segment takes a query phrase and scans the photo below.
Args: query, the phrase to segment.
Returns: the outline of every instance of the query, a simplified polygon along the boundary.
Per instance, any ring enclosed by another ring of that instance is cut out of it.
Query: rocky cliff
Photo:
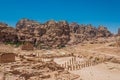
[[[71,35],[71,39],[70,43],[79,43],[85,41],[87,41],[102,37],[108,37],[112,36],[112,33],[109,31],[108,30],[106,27],[102,26],[100,26],[97,28],[91,25],[92,24],[86,25],[79,25],[76,23],[72,23],[68,26],[70,27]]]
[[[69,24],[68,23],[67,21],[61,21],[57,22],[53,20],[47,21],[47,22],[42,24],[36,21],[27,19],[22,19],[16,23],[16,28],[9,27],[7,24],[1,23],[0,24],[0,41],[3,42],[10,41],[15,42],[19,41],[20,42],[26,42],[28,41],[32,43],[38,48],[54,48],[59,47],[59,48],[63,47],[67,44],[79,43],[84,41],[87,40],[87,41],[100,37],[107,37],[112,36],[111,32],[109,31],[108,31],[106,27],[100,26],[98,28],[94,27],[91,25],[78,25],[77,23],[73,23]]]
[[[53,20],[51,20],[43,24],[41,24],[38,22],[31,20],[25,19],[20,20],[16,25],[16,28],[18,32],[18,37],[20,41],[29,41],[33,43],[39,48],[43,48],[60,47],[65,46],[70,39],[70,29],[68,23],[66,21],[62,21],[56,22]]]
[[[17,42],[18,38],[16,33],[16,29],[13,28],[4,23],[0,23],[0,42],[9,42],[13,43]]]

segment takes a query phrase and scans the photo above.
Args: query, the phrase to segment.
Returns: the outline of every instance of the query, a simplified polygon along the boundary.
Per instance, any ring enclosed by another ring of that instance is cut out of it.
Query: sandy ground
[[[0,80],[2,80],[3,76],[3,74],[4,73],[0,72]]]
[[[108,63],[97,64],[99,65],[84,68],[80,70],[75,71],[71,71],[71,73],[78,74],[80,75],[80,79],[75,79],[78,80],[120,80],[120,64],[110,63],[106,62]]]
[[[33,53],[48,54],[57,54],[55,53],[60,54],[71,53],[85,55],[87,56],[93,53],[99,54],[112,55],[110,56],[120,57],[120,48],[116,47],[111,47],[108,45],[112,43],[107,43],[103,44],[84,44],[82,45],[80,44],[66,47],[62,49],[45,50],[38,50],[30,52],[22,51],[24,52],[19,51],[19,49],[14,50],[18,53],[28,54]],[[69,71],[74,74],[80,75],[80,78],[75,80],[120,80],[120,64],[111,63],[109,62],[105,62],[107,63],[102,63],[97,65],[84,68],[80,70],[73,71]],[[62,58],[55,58],[54,61],[59,64],[63,64],[73,58],[71,57],[66,57]],[[4,73],[0,72],[0,80],[1,80],[1,76],[3,76],[3,74]],[[85,59],[77,59],[77,61],[80,61]],[[0,48],[1,50],[2,46],[4,48],[4,46],[1,45]],[[10,52],[12,50],[11,48]],[[9,49],[8,47],[7,49]],[[53,80],[52,78],[51,80]],[[6,48],[6,45],[5,47]]]

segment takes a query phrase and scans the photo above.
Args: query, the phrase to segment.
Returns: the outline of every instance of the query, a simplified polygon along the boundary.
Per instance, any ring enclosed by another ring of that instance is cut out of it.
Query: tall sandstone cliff
[[[16,30],[13,28],[4,23],[0,23],[0,42],[7,42],[16,43],[18,40],[17,33],[16,35]]]
[[[16,28],[18,32],[18,37],[20,41],[28,41],[32,42],[37,46],[40,48],[43,47],[49,48],[54,47],[52,48],[58,47],[65,46],[70,39],[70,30],[69,25],[66,21],[62,21],[56,22],[53,20],[51,20],[43,24],[41,24],[35,21],[26,19],[24,19],[20,20],[16,25]]]
[[[71,43],[80,43],[84,41],[87,41],[102,37],[108,37],[112,36],[112,33],[109,31],[108,30],[106,27],[102,26],[100,26],[97,28],[91,25],[92,24],[86,25],[78,25],[78,24],[74,22],[74,23],[69,24],[70,29],[71,33]]]
[[[68,44],[70,43],[71,44],[76,43],[80,43],[86,40],[88,41],[99,37],[108,37],[112,36],[112,33],[109,31],[108,31],[106,27],[100,26],[98,28],[94,27],[91,25],[78,25],[77,23],[73,23],[69,24],[68,23],[67,21],[62,21],[56,22],[53,20],[47,21],[47,22],[42,24],[36,21],[27,19],[22,19],[16,23],[16,28],[9,27],[7,24],[1,23],[0,24],[0,41],[3,42],[9,41],[16,42],[28,42],[28,41],[32,43],[38,48],[50,48],[63,47]]]

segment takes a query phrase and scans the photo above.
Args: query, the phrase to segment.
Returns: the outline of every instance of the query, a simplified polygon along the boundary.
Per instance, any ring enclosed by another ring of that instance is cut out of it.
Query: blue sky
[[[102,25],[107,27],[111,32],[116,33],[118,28],[120,27],[120,0],[0,0],[0,22],[4,22],[12,26],[15,26],[16,22],[22,18],[28,18],[34,20],[38,20],[36,21],[42,22],[42,23],[47,21],[53,19],[57,21],[62,20],[66,20],[70,23],[71,22],[76,22],[80,24],[92,24],[92,25],[97,27],[98,25]]]

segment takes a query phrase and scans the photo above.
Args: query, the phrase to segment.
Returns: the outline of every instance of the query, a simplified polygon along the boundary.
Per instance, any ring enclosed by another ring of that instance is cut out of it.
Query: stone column
[[[76,65],[73,65],[73,69],[74,71],[76,67],[74,66]]]
[[[86,62],[86,67],[88,67],[88,62]]]
[[[72,57],[72,65],[74,63],[74,59]]]
[[[78,64],[78,71],[80,68],[80,64]]]
[[[70,61],[67,61],[67,67],[69,65]]]
[[[67,63],[65,61],[65,69],[67,67]]]
[[[80,69],[79,68],[78,63],[76,66],[76,70]]]
[[[70,65],[72,65],[72,60],[70,58]]]
[[[90,61],[88,61],[88,68],[90,65]]]
[[[76,62],[76,57],[74,57],[74,62]]]
[[[70,71],[72,71],[72,66],[70,66]]]
[[[73,65],[69,66],[71,67],[71,72],[73,69]]]
[[[83,68],[83,62],[81,65],[81,68]]]
[[[87,67],[89,67],[89,61],[87,61]]]
[[[86,67],[86,63],[82,64],[85,66],[83,67]]]

